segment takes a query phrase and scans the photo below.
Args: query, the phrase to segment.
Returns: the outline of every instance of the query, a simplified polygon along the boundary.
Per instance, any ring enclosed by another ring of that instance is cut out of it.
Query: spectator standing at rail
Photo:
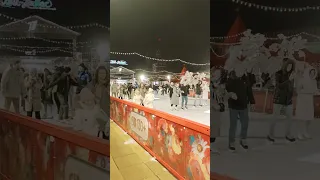
[[[23,82],[23,74],[20,70],[21,63],[19,59],[12,64],[7,68],[3,74],[1,81],[1,88],[2,94],[5,99],[4,100],[4,109],[9,110],[10,110],[11,103],[12,105],[13,103],[14,110],[16,113],[20,113],[20,98],[24,96],[25,95],[25,91]]]

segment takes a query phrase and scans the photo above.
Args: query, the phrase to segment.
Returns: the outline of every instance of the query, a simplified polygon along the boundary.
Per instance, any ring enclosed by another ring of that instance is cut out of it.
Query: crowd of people
[[[176,110],[180,109],[180,108],[185,110],[188,109],[188,102],[190,94],[190,89],[194,90],[194,101],[193,106],[195,107],[207,105],[209,104],[209,91],[210,89],[208,83],[204,83],[200,81],[195,85],[184,84],[177,82],[165,83],[161,86],[157,85],[150,85],[142,82],[138,83],[118,84],[114,81],[111,85],[111,95],[118,98],[131,100],[136,103],[140,105],[148,107],[153,108],[153,103],[155,95],[159,94],[163,96],[168,95],[170,99],[170,106],[171,110]],[[179,108],[178,107],[181,102],[181,107]]]
[[[281,70],[277,71],[274,76],[273,114],[273,118],[269,123],[269,131],[265,138],[272,144],[276,141],[275,134],[275,128],[280,119],[280,115],[284,113],[286,123],[284,133],[285,131],[285,139],[290,143],[295,142],[297,138],[300,140],[307,140],[311,138],[310,131],[310,124],[314,117],[314,107],[313,96],[318,93],[317,83],[316,79],[318,72],[309,65],[306,64],[303,70],[298,70],[295,65],[295,61],[285,58]],[[237,70],[227,72],[223,70],[219,70],[212,80],[213,98],[211,117],[211,149],[215,151],[217,150],[214,144],[216,138],[220,136],[221,116],[228,108],[229,110],[230,125],[229,130],[229,140],[228,147],[230,151],[236,151],[235,141],[237,126],[237,121],[240,120],[241,127],[240,138],[240,145],[243,149],[247,150],[249,147],[246,140],[249,126],[249,105],[254,106],[255,100],[252,89],[255,82],[256,84],[255,75],[249,72],[244,72]],[[298,128],[299,130],[297,135],[293,134],[292,127],[294,125],[293,116],[293,100],[294,92],[297,92],[297,99],[295,115],[298,120],[299,124]],[[261,78],[264,79],[263,85],[270,83],[271,78]]]
[[[77,130],[96,136],[101,136],[105,139],[109,139],[109,121],[106,115],[109,110],[109,74],[107,68],[103,65],[99,66],[95,72],[90,72],[88,68],[82,63],[78,66],[78,70],[73,71],[70,66],[55,66],[52,71],[46,68],[42,71],[35,68],[28,70],[23,69],[21,65],[21,61],[17,60],[8,67],[3,73],[1,79],[1,93],[4,99],[4,109],[10,110],[12,104],[15,113],[24,114],[32,118],[34,114],[35,119],[57,119],[58,123],[63,123],[71,125]]]

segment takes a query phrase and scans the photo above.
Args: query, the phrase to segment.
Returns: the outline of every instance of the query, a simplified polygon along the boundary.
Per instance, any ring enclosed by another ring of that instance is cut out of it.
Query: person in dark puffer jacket
[[[241,139],[240,143],[241,147],[245,149],[245,150],[249,148],[246,142],[248,128],[249,122],[249,117],[248,104],[255,104],[254,97],[252,91],[250,91],[251,87],[250,83],[242,78],[240,78],[244,75],[240,73],[242,72],[232,72],[234,73],[230,73],[230,77],[227,82],[226,85],[226,90],[229,92],[233,92],[232,98],[229,99],[228,102],[230,118],[229,139],[229,150],[234,151],[235,151],[235,139],[236,133],[238,116],[241,124],[241,131],[240,135]]]
[[[201,84],[202,86],[202,82],[200,79],[198,82],[194,87],[195,95],[194,105],[196,108],[197,104],[197,101],[199,101],[199,106],[202,106],[202,101],[201,103],[202,95],[202,89]]]
[[[180,90],[181,90],[182,101],[181,108],[184,109],[189,109],[187,108],[188,100],[189,90],[190,86],[188,85],[181,84]]]
[[[287,59],[289,58],[285,58],[283,61],[282,69],[275,73],[276,81],[273,102],[274,103],[273,108],[273,113],[274,117],[273,121],[270,122],[269,133],[267,137],[268,141],[272,143],[275,142],[274,135],[275,127],[281,113],[281,110],[285,109],[286,118],[287,120],[285,134],[285,139],[289,142],[295,142],[295,138],[293,137],[292,136],[292,126],[293,120],[292,122],[293,110],[293,102],[292,102],[294,91],[294,82],[295,76],[294,72],[295,68],[295,62],[292,60]]]

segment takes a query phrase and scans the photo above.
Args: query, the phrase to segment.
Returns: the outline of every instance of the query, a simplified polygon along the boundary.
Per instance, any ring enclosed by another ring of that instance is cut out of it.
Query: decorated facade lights
[[[232,2],[251,8],[261,9],[262,10],[266,11],[283,12],[289,13],[292,12],[300,12],[313,10],[316,11],[320,10],[320,6],[311,6],[297,7],[293,8],[289,7],[284,7],[270,6],[259,4],[254,3],[245,1],[246,0],[232,0]]]

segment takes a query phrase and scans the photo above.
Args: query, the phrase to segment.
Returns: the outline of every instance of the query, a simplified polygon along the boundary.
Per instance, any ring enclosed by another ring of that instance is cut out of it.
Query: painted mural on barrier
[[[102,178],[105,179],[109,176],[109,158],[107,157],[80,147],[61,139],[55,138],[49,135],[12,122],[0,117],[0,122],[1,126],[0,131],[0,179],[6,179],[17,180],[21,179],[26,180],[58,180],[81,179],[86,179],[87,174],[82,172],[94,172]],[[77,166],[81,167],[82,171],[73,171],[70,167],[70,161],[73,167]]]
[[[119,125],[129,134],[136,139],[142,144],[147,147],[152,151],[160,158],[167,163],[179,174],[187,180],[206,180],[210,179],[210,151],[209,136],[200,133],[182,126],[167,119],[162,118],[141,110],[111,99],[111,110],[110,108],[111,119],[115,121]]]

